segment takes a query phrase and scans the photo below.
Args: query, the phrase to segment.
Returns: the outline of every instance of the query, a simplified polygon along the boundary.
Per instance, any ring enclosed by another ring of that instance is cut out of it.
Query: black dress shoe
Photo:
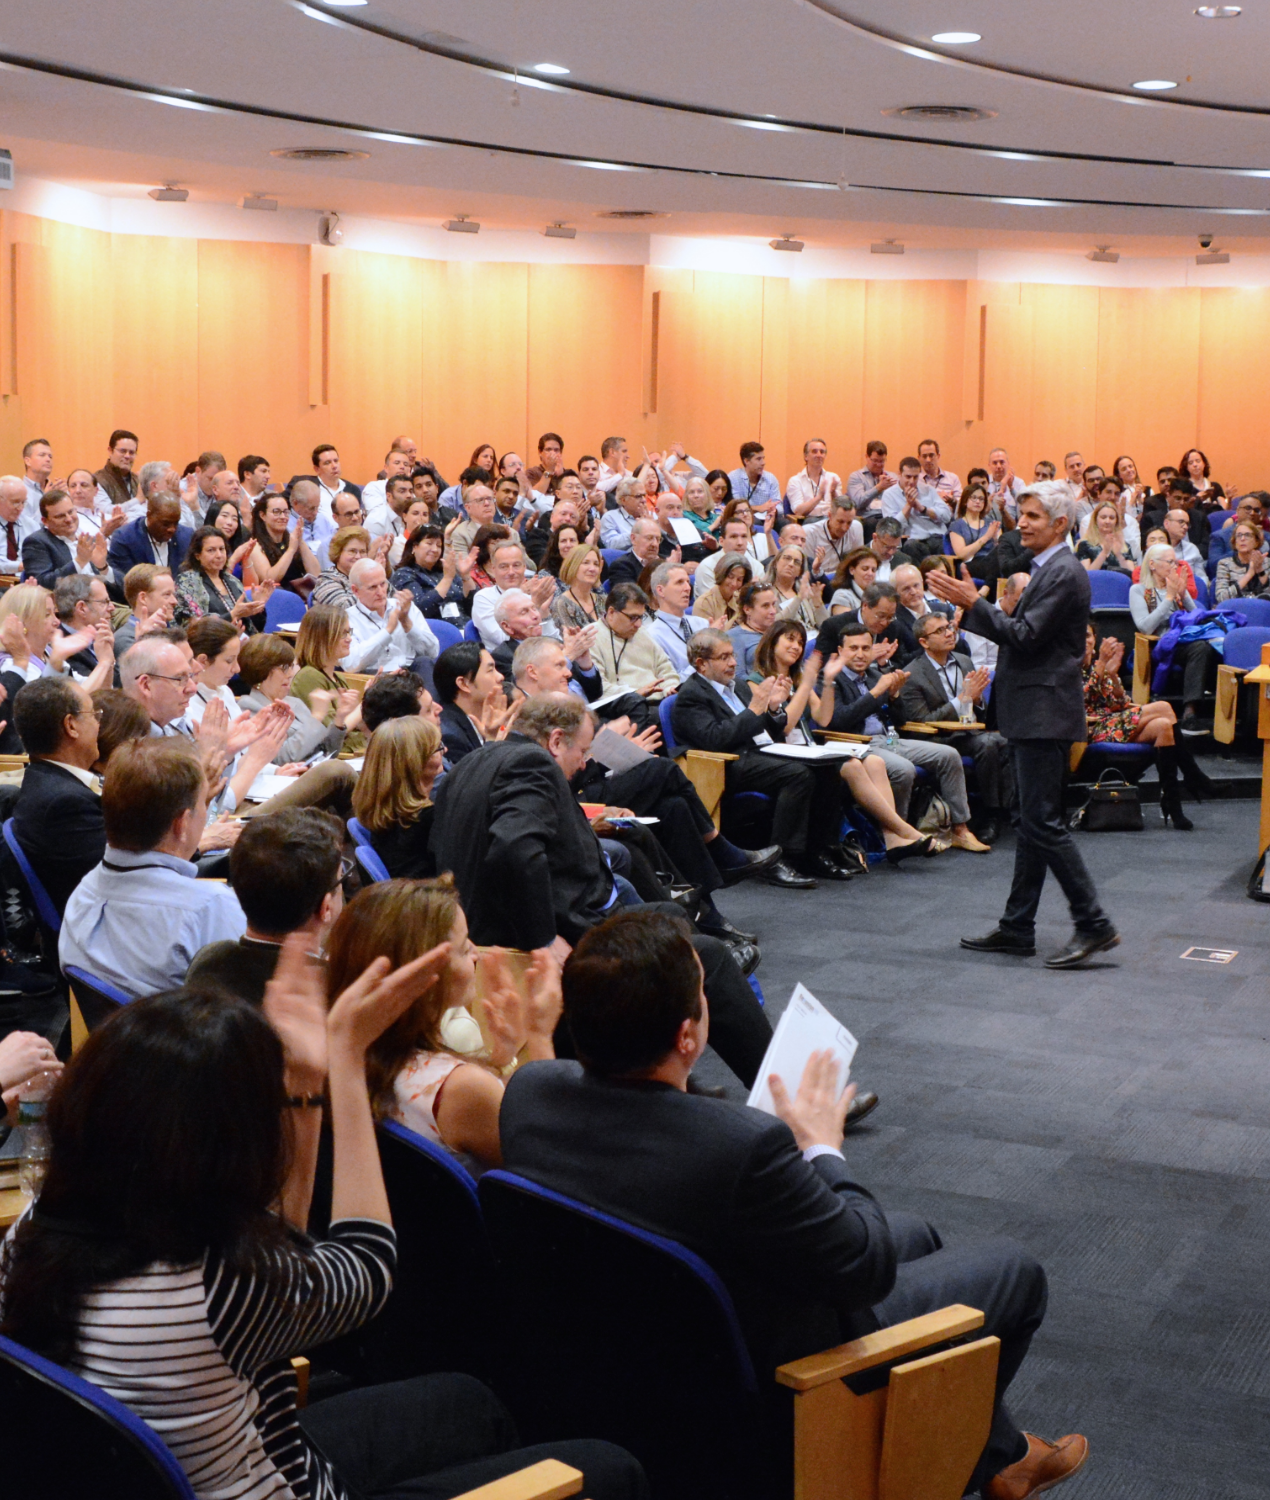
[[[846,869],[834,861],[824,851],[804,857],[798,867],[808,875],[817,879],[845,882],[853,878],[854,872]]]
[[[982,842],[990,845],[994,843],[1000,838],[1002,830],[1001,818],[997,813],[993,812],[984,815],[976,831],[976,835]]]
[[[745,864],[731,869],[721,871],[725,887],[734,885],[744,880],[766,872],[780,860],[783,852],[780,846],[774,845],[752,851],[744,851],[747,856]]]
[[[750,975],[754,973],[761,961],[761,952],[757,945],[729,942],[727,946],[730,953],[739,966],[744,977],[748,979]]]
[[[841,845],[832,845],[825,847],[819,851],[822,857],[826,858],[841,871],[845,871],[850,879],[863,872],[863,868],[852,854]]]
[[[1017,956],[1034,956],[1036,952],[1034,939],[1006,931],[999,927],[979,939],[964,937],[959,941],[962,948],[978,952],[999,953]]]
[[[845,1120],[845,1128],[849,1129],[853,1126],[858,1124],[871,1113],[877,1107],[879,1100],[877,1093],[871,1090],[864,1090],[857,1093],[848,1110]]]
[[[1114,929],[1108,929],[1099,934],[1089,934],[1075,933],[1066,946],[1045,960],[1045,967],[1053,969],[1064,969],[1078,966],[1097,953],[1113,948],[1120,944],[1120,937]]]
[[[716,923],[709,925],[699,921],[696,925],[701,933],[730,942],[756,945],[759,940],[757,934],[743,932],[725,918]]]
[[[794,889],[816,889],[816,880],[801,874],[787,864],[777,861],[764,872],[762,877],[765,882],[777,886]]]

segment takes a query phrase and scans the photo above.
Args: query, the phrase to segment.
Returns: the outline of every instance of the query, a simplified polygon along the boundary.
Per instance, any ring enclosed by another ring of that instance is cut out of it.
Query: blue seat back
[[[69,1500],[73,1497],[90,1497],[94,1500],[195,1500],[195,1493],[178,1461],[152,1428],[100,1388],[9,1339],[0,1336],[0,1408],[4,1414],[4,1428],[14,1440],[5,1445],[5,1490],[26,1500]]]
[[[659,725],[667,755],[673,758],[682,753],[686,747],[679,745],[674,735],[672,717],[676,694],[672,693],[663,698],[658,706]]]
[[[603,1438],[623,1445],[639,1459],[659,1500],[740,1500],[780,1493],[766,1462],[783,1444],[765,1440],[758,1384],[729,1293],[710,1266],[678,1243],[597,1210],[507,1171],[485,1173],[478,1188],[495,1260],[507,1289],[512,1333],[535,1380],[526,1397],[531,1426],[539,1430]]]
[[[302,620],[306,611],[306,603],[288,588],[278,587],[267,598],[265,612],[265,632],[276,632],[280,625],[297,624]]]
[[[1270,626],[1270,598],[1235,598],[1218,603],[1214,606],[1218,611],[1238,613],[1244,616],[1249,627],[1262,626]]]
[[[73,988],[86,1026],[91,1030],[113,1015],[120,1007],[130,1003],[133,998],[109,982],[73,965],[65,965],[63,972]]]
[[[1128,608],[1131,579],[1127,574],[1098,571],[1088,572],[1091,592],[1091,609],[1112,608]]]
[[[481,638],[478,629],[474,623],[469,620],[464,627],[462,634],[462,640],[466,641],[479,643]]]
[[[369,879],[374,882],[388,881],[391,877],[383,861],[368,843],[357,845],[354,851],[356,859]]]
[[[350,817],[347,821],[347,828],[355,846],[368,848],[372,847],[369,833],[356,817]]]
[[[459,644],[464,638],[462,630],[451,622],[443,619],[435,619],[429,618],[426,623],[437,641],[439,652],[443,651],[454,645]]]
[[[39,921],[54,935],[60,932],[61,916],[33,869],[16,836],[13,818],[8,818],[2,826],[4,839],[28,887]]]
[[[1198,606],[1202,609],[1211,608],[1212,592],[1208,578],[1202,568],[1197,567],[1192,569],[1196,582]]]
[[[1270,626],[1248,626],[1235,629],[1226,635],[1223,644],[1223,660],[1226,665],[1244,670],[1250,670],[1260,665],[1262,645],[1270,643]]]
[[[603,560],[606,565],[610,565],[623,556],[628,549],[616,548],[601,548],[601,553]]]

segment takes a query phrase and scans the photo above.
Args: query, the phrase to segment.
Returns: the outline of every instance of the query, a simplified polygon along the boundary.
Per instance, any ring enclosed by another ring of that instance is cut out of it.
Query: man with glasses
[[[679,675],[673,663],[651,631],[642,629],[650,606],[649,598],[636,583],[616,583],[608,594],[605,615],[591,649],[591,656],[600,673],[605,695],[621,689],[637,695],[650,710],[678,688]],[[656,720],[654,711],[648,714],[649,723]]]
[[[992,674],[974,667],[969,657],[955,650],[958,631],[951,620],[939,612],[929,611],[918,618],[913,629],[921,652],[908,663],[908,678],[900,690],[899,705],[902,721],[920,723],[982,720]],[[994,731],[965,729],[944,736],[939,743],[949,746],[960,756],[971,756],[983,810],[974,829],[979,840],[991,846],[1001,834],[1002,824],[1015,800],[1012,769],[1005,738]]]
[[[55,610],[61,634],[67,638],[87,631],[91,636],[100,625],[109,621],[112,607],[105,583],[99,578],[75,574],[58,580],[53,593]],[[67,659],[67,667],[76,676],[89,677],[99,664],[94,646],[89,645]]]

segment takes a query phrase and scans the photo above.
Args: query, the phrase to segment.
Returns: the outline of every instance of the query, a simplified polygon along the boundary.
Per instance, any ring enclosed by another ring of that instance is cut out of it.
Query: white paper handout
[[[823,744],[807,745],[777,743],[761,746],[761,753],[795,760],[810,761],[839,760],[845,758],[863,758],[871,752],[871,745],[863,743],[835,741]]]
[[[259,803],[265,802],[277,795],[294,787],[297,779],[293,776],[282,776],[267,770],[258,774],[248,790],[246,800]]]
[[[651,752],[606,726],[594,736],[591,747],[591,756],[615,774],[632,768],[652,758]]]
[[[700,545],[702,535],[692,521],[682,517],[671,517],[669,522],[676,541],[682,546]]]
[[[768,1079],[773,1073],[780,1077],[791,1099],[796,1095],[807,1061],[814,1051],[832,1050],[839,1060],[841,1071],[839,1094],[847,1087],[851,1066],[858,1042],[802,984],[798,983],[777,1025],[747,1103],[768,1113],[775,1113]]]

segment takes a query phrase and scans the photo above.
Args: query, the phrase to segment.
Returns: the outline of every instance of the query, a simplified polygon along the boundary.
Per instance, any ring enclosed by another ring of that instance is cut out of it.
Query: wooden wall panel
[[[496,263],[447,263],[442,266],[443,291],[437,324],[429,330],[429,357],[437,363],[442,379],[428,437],[424,440],[447,478],[455,478],[478,443],[493,442],[500,454],[512,449],[532,463],[539,433],[530,434],[527,421],[528,315],[528,266]],[[567,412],[556,417],[567,425]]]
[[[1199,408],[1197,443],[1208,455],[1214,477],[1230,492],[1235,486],[1245,489],[1270,487],[1270,465],[1266,458],[1266,434],[1270,429],[1270,289],[1203,289],[1201,292]],[[1176,445],[1161,461],[1176,465],[1181,459],[1181,447]]]
[[[309,314],[309,267],[307,246],[198,241],[198,448],[216,446],[231,465],[244,453],[260,453],[270,460],[275,475],[285,479],[295,472],[310,472],[310,452],[315,443],[332,439],[325,408],[308,406],[307,342]]]
[[[1061,476],[1064,452],[1079,448],[1088,459],[1093,456],[1096,437],[1098,319],[1099,289],[1090,287],[1025,285],[1020,287],[1021,305],[1033,309],[1032,391],[1033,395],[1032,452],[1013,456],[1017,473],[1030,480],[1036,459],[1052,459]],[[980,462],[997,440],[990,431],[986,432]]]
[[[971,450],[962,413],[966,295],[965,282],[911,281],[871,281],[867,283],[865,350],[864,439],[880,438],[888,444],[891,468],[904,456],[915,454],[918,443],[929,436],[939,442],[946,467],[964,473],[964,458]]]
[[[842,279],[800,279],[789,282],[788,453],[784,478],[802,468],[801,445],[812,437],[822,438],[829,447],[829,467],[843,477],[863,464],[864,359],[866,315],[866,282]]]
[[[788,430],[788,393],[790,354],[789,315],[789,281],[784,278],[765,278],[763,283],[762,376],[758,440],[764,442],[768,463],[783,482],[801,467],[801,440]]]
[[[181,468],[198,449],[198,244],[195,240],[117,235],[110,240],[110,275],[114,334],[113,357],[108,374],[113,376],[112,426],[117,424],[138,431],[144,457],[164,456]],[[108,432],[97,440],[103,454]]]
[[[1153,476],[1159,465],[1178,462],[1182,451],[1197,441],[1199,408],[1201,294],[1199,288],[1143,289],[1103,289],[1099,296],[1098,395],[1094,453],[1085,453],[1086,460],[1098,460],[1108,471],[1119,453],[1133,456],[1141,474]]]
[[[1015,456],[1016,465],[1024,464],[1032,451],[1034,401],[1033,384],[1034,310],[1030,307],[997,303],[979,307],[977,320],[982,334],[982,422],[976,435],[976,449],[972,466],[986,466],[988,453],[999,445]],[[977,439],[993,434],[986,447]],[[1021,470],[1025,478],[1031,478],[1031,467]]]
[[[558,430],[565,441],[565,461],[572,466],[583,452],[598,456],[605,436],[624,435],[633,454],[643,446],[643,383],[642,354],[637,334],[641,324],[644,284],[643,267],[536,265],[529,267],[527,357],[528,438],[534,443],[544,430]]]

